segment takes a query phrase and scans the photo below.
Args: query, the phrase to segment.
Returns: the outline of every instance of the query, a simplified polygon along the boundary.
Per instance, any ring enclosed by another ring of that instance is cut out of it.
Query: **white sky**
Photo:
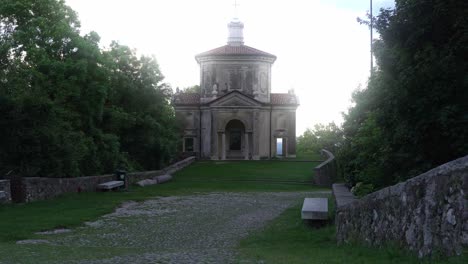
[[[343,121],[341,113],[346,111],[351,104],[351,94],[360,84],[365,85],[369,72],[370,49],[368,28],[356,22],[356,17],[364,17],[369,7],[369,0],[292,0],[286,1],[264,0],[238,0],[239,6],[238,11],[239,18],[244,24],[244,41],[246,45],[274,54],[278,57],[272,68],[272,92],[285,92],[293,87],[301,102],[297,112],[297,135],[302,134],[308,127],[312,128],[314,124],[334,121],[339,124]],[[138,54],[155,55],[167,82],[175,89],[199,84],[199,68],[194,58],[196,54],[227,44],[227,24],[234,15],[233,0],[66,0],[67,4],[77,11],[82,25],[82,33],[96,31],[101,37],[101,46],[108,46],[113,39],[138,50]],[[393,6],[393,0],[374,0],[373,4],[374,16],[379,8]]]

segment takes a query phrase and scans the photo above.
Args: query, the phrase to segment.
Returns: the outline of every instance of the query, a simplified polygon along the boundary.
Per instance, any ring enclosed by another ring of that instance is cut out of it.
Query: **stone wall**
[[[321,150],[322,155],[326,155],[327,159],[316,167],[315,167],[314,171],[315,169],[314,183],[319,186],[325,186],[330,187],[335,179],[336,177],[337,170],[336,165],[336,161],[334,155],[330,152],[324,149]]]
[[[389,242],[418,253],[418,257],[429,256],[436,252],[448,255],[461,254],[464,247],[468,246],[468,203],[467,199],[468,185],[468,156],[459,159],[445,164],[409,180],[373,193],[366,196],[359,200],[337,208],[336,215],[337,240],[339,244],[354,241],[359,241],[367,244],[380,246]]]
[[[172,174],[180,170],[194,162],[196,160],[195,157],[191,156],[193,157],[189,157],[183,160],[173,164],[163,169],[164,174]]]
[[[21,200],[25,202],[48,199],[52,198],[64,193],[77,192],[95,191],[98,184],[116,179],[115,175],[109,174],[110,175],[91,176],[71,178],[57,178],[35,177],[22,177],[21,184],[22,191],[23,196]]]
[[[283,147],[283,156],[290,157],[294,157],[296,154],[296,111],[295,107],[275,106],[277,107],[273,107],[271,115],[271,130],[270,132],[272,136],[270,140],[270,145],[272,157],[277,157],[277,138],[287,139],[282,141]],[[268,140],[266,136],[264,140]],[[268,152],[266,156],[268,157]]]
[[[116,176],[112,174],[107,174],[109,175],[90,176],[71,178],[56,178],[34,177],[25,177],[21,178],[21,182],[22,196],[21,201],[28,202],[53,198],[64,193],[77,192],[95,191],[98,184],[114,180],[116,180]],[[165,174],[171,174],[191,164],[195,159],[193,156],[178,162],[167,167],[162,170],[128,173],[127,177],[129,184],[134,184],[141,180]]]
[[[354,196],[346,185],[342,183],[336,183],[332,185],[332,192],[334,197],[335,203],[336,208],[338,208],[348,204],[351,203],[355,202],[357,198]]]
[[[273,61],[261,61],[256,57],[251,57],[247,61],[245,56],[241,56],[234,58],[232,56],[226,57],[220,60],[219,58],[214,59],[205,59],[200,63],[201,83],[201,89],[202,101],[206,98],[211,98],[215,96],[219,97],[231,91],[236,90],[255,97],[258,101],[268,102],[271,89],[271,65]]]
[[[10,203],[11,201],[10,182],[9,180],[0,180],[0,204],[5,203]]]

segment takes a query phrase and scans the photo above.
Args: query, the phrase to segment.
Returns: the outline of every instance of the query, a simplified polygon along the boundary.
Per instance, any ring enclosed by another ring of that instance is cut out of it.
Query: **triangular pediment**
[[[262,105],[262,103],[237,91],[233,91],[224,95],[209,103],[210,108],[211,107],[227,107],[231,106],[240,107],[258,107]]]

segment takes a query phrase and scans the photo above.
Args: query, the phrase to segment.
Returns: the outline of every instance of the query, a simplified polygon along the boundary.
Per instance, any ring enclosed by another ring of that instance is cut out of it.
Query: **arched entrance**
[[[223,135],[223,142],[222,157],[224,159],[249,159],[250,150],[249,143],[249,135],[246,131],[245,126],[242,121],[235,119],[229,121],[226,125],[225,130],[225,135]]]

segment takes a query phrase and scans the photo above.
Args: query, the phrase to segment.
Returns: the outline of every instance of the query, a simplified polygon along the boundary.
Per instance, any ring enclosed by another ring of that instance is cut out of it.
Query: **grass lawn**
[[[321,189],[307,184],[299,184],[295,181],[310,181],[313,173],[313,168],[318,163],[267,161],[254,162],[248,161],[239,161],[235,162],[197,162],[175,174],[173,181],[164,184],[145,187],[131,187],[129,191],[124,192],[76,193],[64,195],[55,199],[24,204],[0,205],[0,242],[13,243],[18,240],[30,238],[34,238],[34,232],[49,230],[62,227],[75,227],[80,225],[84,222],[96,219],[100,216],[111,212],[119,205],[127,200],[140,201],[157,196],[183,195],[198,192],[215,192],[272,191],[304,191]],[[268,182],[264,179],[273,179]]]
[[[301,161],[305,160],[314,161],[318,161],[326,159],[319,153],[311,152],[307,152],[301,153],[303,152],[298,152],[295,158],[291,158],[293,160]],[[287,158],[287,159],[291,159],[289,158]]]
[[[48,245],[14,245],[16,240],[35,238],[34,232],[63,227],[72,228],[111,212],[124,201],[140,201],[157,196],[171,196],[210,192],[253,192],[310,191],[322,189],[303,183],[311,180],[314,167],[320,162],[248,161],[233,161],[227,162],[204,161],[197,162],[175,174],[173,181],[160,185],[149,186],[144,188],[132,186],[129,191],[122,192],[88,193],[76,193],[64,195],[55,199],[24,204],[0,205],[0,252],[15,252],[21,247],[44,248],[43,252],[49,252]],[[314,229],[304,225],[300,218],[301,203],[287,210],[279,217],[270,222],[264,229],[254,232],[240,243],[239,248],[241,259],[257,260],[261,263],[420,263],[415,256],[390,247],[378,249],[355,245],[336,246],[334,226],[330,226],[319,229]],[[51,256],[80,255],[81,250],[64,247],[56,252],[50,252]],[[466,252],[464,256],[447,259],[436,259],[434,263],[467,263]],[[90,248],[89,253],[97,256],[101,254],[106,256],[120,250],[131,250],[108,248],[104,254],[101,248]],[[41,256],[45,262],[49,257],[48,253]],[[426,259],[424,263],[431,263]]]
[[[309,263],[380,263],[461,263],[468,263],[467,252],[465,251],[464,257],[442,258],[420,261],[416,256],[391,247],[385,247],[380,249],[367,247],[360,245],[351,245],[337,246],[335,238],[335,230],[334,226],[329,226],[317,229],[305,225],[300,218],[300,212],[301,204],[288,209],[280,216],[271,222],[267,227],[252,234],[241,242],[239,249],[241,253],[241,259],[255,260],[255,263]]]
[[[197,180],[220,181],[231,180],[254,181],[272,180],[277,181],[288,181],[311,182],[313,177],[313,168],[319,164],[319,162],[271,161],[200,161],[190,166],[190,169],[180,171],[176,175],[177,178],[188,180]]]

